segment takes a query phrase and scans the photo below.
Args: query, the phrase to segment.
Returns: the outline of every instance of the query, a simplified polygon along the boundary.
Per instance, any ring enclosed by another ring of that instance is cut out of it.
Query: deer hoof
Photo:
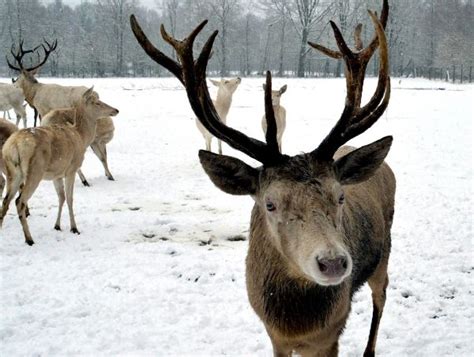
[[[107,176],[108,180],[112,181],[116,181],[115,180],[113,176]]]
[[[26,240],[25,243],[30,246],[34,245],[34,241],[32,240]]]
[[[80,233],[77,228],[71,228],[71,231],[72,233],[80,235]]]
[[[59,225],[55,225],[54,228],[55,230],[60,231],[61,231],[61,229]]]
[[[90,183],[89,185],[88,181],[82,181],[83,185],[87,187],[90,187]]]

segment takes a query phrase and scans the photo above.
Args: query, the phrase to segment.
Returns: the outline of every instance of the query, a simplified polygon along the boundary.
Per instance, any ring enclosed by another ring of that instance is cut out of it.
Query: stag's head
[[[268,239],[287,261],[296,273],[321,285],[338,285],[351,273],[352,261],[343,230],[343,211],[352,204],[345,196],[346,186],[360,183],[370,178],[383,162],[391,146],[392,137],[386,137],[355,150],[342,149],[336,154],[337,150],[348,141],[368,129],[385,112],[390,96],[390,84],[388,74],[388,52],[384,29],[388,15],[388,3],[384,0],[381,18],[369,11],[376,34],[370,45],[362,49],[359,26],[356,30],[356,52],[350,50],[336,25],[331,22],[339,49],[335,51],[315,44],[309,44],[331,57],[344,59],[346,67],[347,95],[344,109],[335,126],[318,147],[311,152],[290,157],[279,152],[276,134],[277,130],[272,103],[272,87],[271,74],[267,72],[265,91],[265,106],[267,125],[266,142],[261,142],[227,126],[220,121],[209,95],[206,83],[206,68],[217,31],[212,34],[204,46],[198,58],[194,60],[192,49],[194,40],[207,22],[200,24],[186,39],[179,41],[168,35],[162,25],[161,32],[164,40],[173,46],[180,62],[173,61],[151,44],[132,14],[131,23],[134,34],[147,54],[158,63],[171,71],[184,85],[193,111],[207,130],[236,149],[261,162],[262,166],[255,168],[238,159],[201,150],[199,156],[202,166],[214,184],[224,192],[235,195],[249,195],[256,201],[252,221],[252,230],[264,236],[256,239]],[[380,56],[380,67],[377,89],[368,103],[361,107],[363,81],[367,64],[378,47]]]
[[[8,57],[6,56],[8,67],[19,72],[19,76],[15,82],[18,86],[22,87],[27,82],[37,83],[35,76],[38,71],[47,61],[51,53],[55,51],[57,47],[57,39],[50,44],[48,41],[44,40],[44,43],[32,49],[25,50],[23,46],[24,44],[22,40],[17,48],[13,44],[10,51],[15,63],[11,63]],[[27,67],[24,63],[24,57],[29,54],[33,54],[36,53],[38,60],[36,64]],[[39,51],[41,48],[43,51],[43,58],[41,61],[41,55]]]

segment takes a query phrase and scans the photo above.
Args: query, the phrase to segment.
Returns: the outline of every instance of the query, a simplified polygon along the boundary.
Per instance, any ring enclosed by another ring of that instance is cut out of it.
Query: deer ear
[[[89,100],[92,96],[94,91],[94,86],[91,87],[84,92],[82,96],[85,100]]]
[[[234,195],[251,195],[256,194],[259,171],[240,160],[229,156],[215,154],[208,151],[200,150],[199,153],[199,158],[202,166],[211,180],[218,188],[227,193]]]
[[[212,80],[214,79],[209,79],[212,84],[217,87],[219,87],[221,82],[220,81]]]
[[[338,159],[334,164],[335,171],[339,181],[342,185],[360,183],[371,177],[383,162],[389,151],[392,143],[393,138],[390,135],[379,140],[355,150]]]
[[[285,85],[281,87],[279,91],[280,95],[286,92],[287,88],[287,87],[286,83]]]

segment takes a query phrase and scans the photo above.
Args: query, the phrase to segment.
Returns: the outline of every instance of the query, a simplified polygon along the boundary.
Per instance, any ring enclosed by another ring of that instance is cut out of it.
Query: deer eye
[[[344,193],[341,193],[338,200],[338,202],[341,206],[344,202],[344,198],[345,199]]]
[[[266,207],[267,211],[271,212],[276,210],[276,206],[271,202],[269,200],[266,204]]]

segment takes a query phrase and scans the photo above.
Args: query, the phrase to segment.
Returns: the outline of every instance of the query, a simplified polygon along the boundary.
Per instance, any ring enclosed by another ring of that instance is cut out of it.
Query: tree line
[[[159,35],[159,25],[164,24],[170,34],[178,38],[186,36],[203,18],[210,21],[196,45],[202,45],[211,31],[218,29],[219,33],[209,67],[210,74],[217,76],[239,75],[244,76],[260,75],[269,68],[278,76],[308,77],[317,76],[341,76],[343,72],[341,61],[334,61],[311,49],[306,42],[310,41],[336,48],[329,24],[331,19],[337,23],[346,39],[351,37],[356,24],[362,23],[362,38],[367,45],[374,34],[366,9],[381,9],[381,0],[156,0],[154,7],[146,7],[138,0],[84,0],[73,8],[61,0],[45,3],[39,0],[3,0],[0,4],[0,52],[8,56],[12,47],[23,41],[25,47],[33,48],[45,40],[58,39],[58,48],[42,70],[42,75],[66,77],[147,76],[169,75],[145,55],[135,40],[129,26],[129,15],[135,14],[146,32],[151,34],[151,40],[167,53],[173,55]],[[390,0],[390,14],[387,29],[392,74],[397,76],[456,77],[466,80],[472,75],[472,60],[474,56],[472,20],[474,13],[473,0]],[[4,59],[0,60],[0,76],[13,76]],[[368,74],[376,72],[376,59],[369,66]]]

